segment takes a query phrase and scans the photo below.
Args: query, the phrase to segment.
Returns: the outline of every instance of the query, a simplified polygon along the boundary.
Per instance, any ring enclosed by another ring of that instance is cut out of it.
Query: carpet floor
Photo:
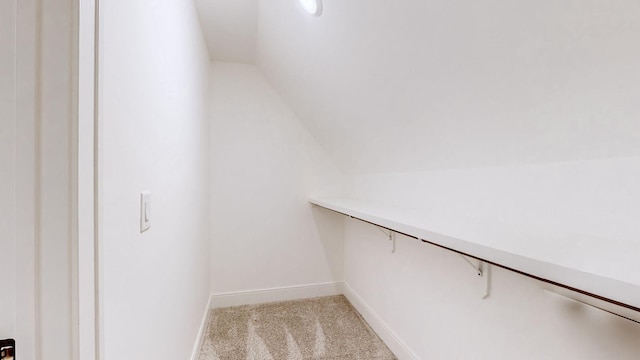
[[[397,359],[343,295],[327,297],[215,309],[210,312],[205,335],[198,360],[296,360],[319,359],[345,360],[350,359],[375,360]]]

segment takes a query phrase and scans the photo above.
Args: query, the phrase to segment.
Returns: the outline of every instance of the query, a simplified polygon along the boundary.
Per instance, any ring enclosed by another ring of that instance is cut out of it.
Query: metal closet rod
[[[338,211],[326,208],[326,209],[375,226],[406,236],[437,247],[451,251],[455,253],[469,257],[503,269],[508,270],[527,277],[581,294],[628,309],[638,312],[640,312],[640,308],[629,304],[624,303],[599,295],[580,289],[564,284],[521,271],[489,260],[454,249],[411,235],[366,220]],[[612,314],[637,322],[634,320],[618,314],[612,313]]]

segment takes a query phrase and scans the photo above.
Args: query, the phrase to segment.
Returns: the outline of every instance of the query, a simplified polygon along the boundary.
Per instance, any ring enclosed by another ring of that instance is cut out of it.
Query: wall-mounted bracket
[[[379,227],[376,227],[386,236],[388,236],[390,242],[391,240],[392,244],[392,249],[391,253],[395,253],[396,251],[396,235],[394,231],[389,230],[388,234],[383,228]]]
[[[395,231],[384,228],[379,226],[375,224],[371,224],[373,225],[385,235],[392,243],[392,248],[391,253],[395,253],[396,251],[396,235]],[[352,219],[358,219],[348,214],[344,214],[347,218]],[[386,231],[384,230],[388,230],[388,232]]]
[[[482,297],[482,299],[486,299],[490,296],[491,280],[491,264],[486,263],[482,261],[481,262],[482,266],[484,268],[483,275],[484,279],[485,277],[485,288],[484,293]]]
[[[464,255],[460,255],[476,272],[478,276],[485,278],[485,286],[483,295],[481,299],[487,299],[490,295],[490,264],[487,263],[481,260],[478,263],[478,265],[476,265],[465,256]]]
[[[476,272],[478,276],[483,276],[483,266],[482,268],[483,263],[481,260],[477,266],[470,261],[466,256],[462,255],[460,255],[462,259],[464,259]]]

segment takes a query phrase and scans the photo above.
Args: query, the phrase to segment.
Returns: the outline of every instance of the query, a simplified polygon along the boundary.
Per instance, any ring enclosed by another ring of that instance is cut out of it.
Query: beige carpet
[[[365,322],[344,296],[331,296],[320,298],[215,309],[210,312],[205,336],[198,360],[251,360],[346,359],[378,360],[397,359]]]

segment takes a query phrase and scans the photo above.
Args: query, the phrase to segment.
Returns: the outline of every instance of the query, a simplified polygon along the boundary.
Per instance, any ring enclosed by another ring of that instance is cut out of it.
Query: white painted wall
[[[211,143],[212,265],[211,286],[213,293],[221,293],[324,283],[342,280],[342,231],[340,218],[312,208],[307,201],[310,195],[340,194],[343,177],[323,150],[269,84],[255,66],[214,62],[211,69]]]
[[[393,173],[353,176],[349,188],[352,197],[371,200],[385,204],[397,205],[455,216],[468,216],[482,220],[518,225],[565,234],[578,234],[563,244],[555,244],[556,249],[582,246],[580,253],[609,253],[619,251],[618,264],[593,264],[587,267],[602,268],[601,274],[640,284],[637,274],[625,274],[623,270],[631,265],[631,257],[625,257],[624,253],[632,253],[639,250],[640,219],[640,189],[636,186],[640,181],[640,157],[635,157],[503,167],[466,169],[412,173]],[[568,255],[549,249],[542,246],[540,254],[529,254],[536,257],[542,256],[552,262]],[[504,247],[518,253],[519,247],[526,248],[526,244],[518,245],[514,238],[512,244]],[[616,272],[608,271],[607,267],[620,270]],[[598,256],[586,256],[592,260]]]
[[[1,1],[0,6],[0,58],[0,110],[0,270],[0,339],[14,338],[16,333],[16,248],[15,227],[16,217],[15,190],[16,172],[15,168],[16,154],[16,14],[16,1]]]
[[[101,287],[104,359],[187,359],[191,354],[209,294],[210,254],[209,225],[209,124],[207,115],[208,103],[209,57],[192,1],[120,1],[100,2],[100,67],[99,74],[101,167],[100,171]],[[140,195],[142,191],[151,191],[151,229],[144,233],[139,232]]]

